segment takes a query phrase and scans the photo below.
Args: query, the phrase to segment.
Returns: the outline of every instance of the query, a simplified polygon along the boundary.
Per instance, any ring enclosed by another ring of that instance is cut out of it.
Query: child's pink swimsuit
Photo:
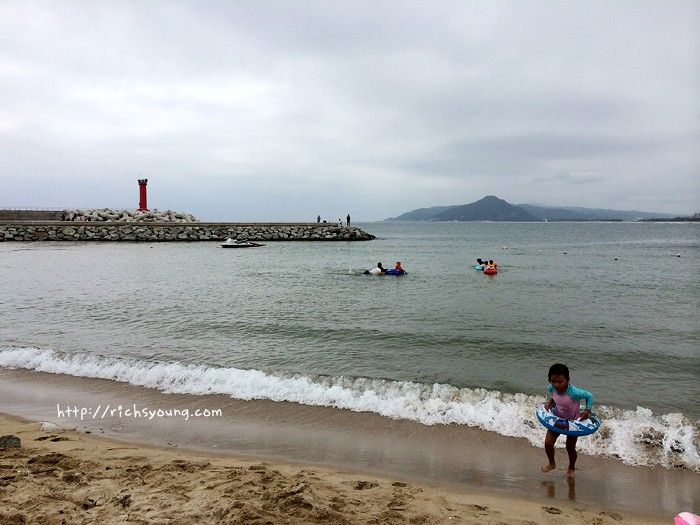
[[[580,415],[580,399],[586,399],[586,408],[591,410],[593,402],[593,397],[591,393],[585,390],[578,388],[571,384],[569,384],[565,394],[559,394],[551,384],[548,387],[548,391],[555,404],[553,411],[558,417],[569,420],[576,420]]]

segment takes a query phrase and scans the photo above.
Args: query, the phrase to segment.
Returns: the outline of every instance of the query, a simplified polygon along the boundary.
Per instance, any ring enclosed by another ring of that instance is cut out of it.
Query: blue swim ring
[[[476,266],[475,264],[473,268],[478,271],[482,271],[484,270],[484,266],[480,265],[477,264]]]
[[[384,271],[385,275],[405,275],[407,272],[404,270],[390,269],[388,269]]]
[[[595,432],[600,428],[601,422],[597,415],[591,414],[589,418],[583,421],[573,420],[573,421],[560,418],[554,413],[545,409],[543,405],[537,408],[536,413],[539,422],[547,429],[557,433],[569,436],[584,436],[589,435]]]

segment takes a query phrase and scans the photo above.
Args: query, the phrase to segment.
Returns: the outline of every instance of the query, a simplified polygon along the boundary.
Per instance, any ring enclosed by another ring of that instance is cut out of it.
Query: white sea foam
[[[412,420],[426,425],[443,424],[463,424],[508,436],[527,438],[534,446],[542,446],[545,431],[536,421],[534,410],[544,401],[543,397],[479,389],[458,388],[445,384],[432,384],[364,378],[334,377],[310,377],[302,375],[273,375],[261,371],[188,365],[176,362],[167,363],[76,354],[64,354],[46,349],[9,347],[0,350],[0,367],[17,368],[82,377],[108,379],[155,389],[165,392],[197,395],[224,394],[241,400],[261,399],[340,408],[360,412],[373,412],[389,418]],[[599,432],[579,441],[578,449],[587,454],[614,456],[628,464],[679,467],[700,471],[698,448],[700,422],[694,422],[678,413],[655,416],[650,410],[640,407],[633,411],[600,406],[596,409],[604,423]]]

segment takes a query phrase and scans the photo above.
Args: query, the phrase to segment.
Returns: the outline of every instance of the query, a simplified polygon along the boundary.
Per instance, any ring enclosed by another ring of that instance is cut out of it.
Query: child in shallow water
[[[567,366],[562,364],[555,364],[550,367],[548,375],[548,399],[544,409],[551,410],[560,418],[567,420],[584,420],[591,416],[593,397],[590,392],[574,386],[569,381],[569,371]],[[546,473],[556,468],[554,445],[560,434],[548,429],[545,439],[545,449],[549,463],[541,467],[541,472]],[[567,472],[568,477],[573,478],[575,474],[575,465],[577,458],[576,446],[578,437],[574,436],[566,436],[566,448],[569,459],[569,464]],[[583,398],[586,402],[586,406],[582,413],[580,410],[580,402]]]

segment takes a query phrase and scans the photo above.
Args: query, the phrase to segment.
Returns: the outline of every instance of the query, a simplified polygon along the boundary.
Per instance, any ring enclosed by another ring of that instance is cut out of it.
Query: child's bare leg
[[[566,443],[566,449],[568,454],[569,460],[569,466],[567,472],[567,476],[571,478],[575,477],[575,466],[577,458],[576,446],[578,437],[574,436],[567,436]]]
[[[545,450],[549,463],[540,467],[541,473],[547,473],[552,470],[556,469],[555,456],[554,457],[555,451],[554,446],[559,434],[548,430],[545,439]]]

